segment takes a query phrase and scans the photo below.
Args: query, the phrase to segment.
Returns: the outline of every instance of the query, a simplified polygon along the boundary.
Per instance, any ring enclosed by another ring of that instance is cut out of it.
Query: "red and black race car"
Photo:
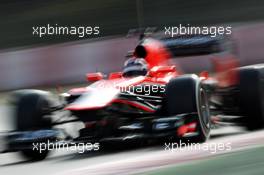
[[[96,142],[100,143],[122,141],[136,141],[160,138],[165,139],[177,139],[186,138],[190,142],[204,142],[208,139],[210,134],[211,124],[224,123],[234,123],[244,125],[250,130],[262,128],[264,121],[264,91],[264,65],[255,65],[241,68],[237,67],[237,62],[233,59],[224,59],[228,61],[213,60],[216,70],[214,76],[210,77],[206,71],[199,74],[184,74],[177,66],[170,63],[168,59],[180,56],[201,55],[218,53],[223,51],[223,41],[222,37],[196,36],[181,36],[173,38],[163,38],[159,39],[145,38],[141,40],[130,59],[125,64],[124,72],[110,73],[107,77],[101,73],[91,73],[87,74],[88,81],[93,83],[86,87],[76,88],[60,95],[59,101],[48,92],[37,90],[22,90],[14,92],[12,96],[12,101],[15,106],[15,121],[16,131],[8,133],[6,137],[7,147],[3,152],[20,151],[28,158],[36,160],[44,159],[48,155],[49,149],[41,152],[32,149],[32,143],[43,142],[59,142],[62,134],[61,130],[53,128],[55,126],[70,122],[82,121],[85,126],[79,130],[79,136],[75,138],[64,137],[64,141],[75,142]],[[53,119],[59,113],[64,113],[67,119],[62,121]]]

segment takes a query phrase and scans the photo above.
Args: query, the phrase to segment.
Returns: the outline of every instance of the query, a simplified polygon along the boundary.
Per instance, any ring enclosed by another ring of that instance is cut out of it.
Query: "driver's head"
[[[127,60],[124,65],[123,74],[124,77],[130,77],[143,75],[143,76],[147,74],[148,70],[148,65],[146,61],[144,60],[146,59],[140,58],[131,58]]]

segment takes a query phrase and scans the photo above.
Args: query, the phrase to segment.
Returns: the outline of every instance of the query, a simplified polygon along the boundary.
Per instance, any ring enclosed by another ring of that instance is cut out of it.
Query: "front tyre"
[[[174,116],[180,114],[195,114],[197,117],[196,121],[197,125],[196,129],[197,135],[189,138],[191,142],[196,143],[205,142],[209,138],[211,125],[210,120],[210,115],[208,101],[206,91],[202,85],[200,80],[198,76],[193,74],[191,75],[186,75],[173,79],[167,84],[165,94],[164,103],[162,108],[164,113],[168,116]]]
[[[13,100],[15,101],[14,106],[15,104],[15,112],[14,116],[15,122],[15,126],[17,131],[31,131],[45,129],[51,129],[52,127],[52,123],[51,119],[48,115],[48,111],[49,109],[51,104],[49,96],[49,93],[43,91],[33,90],[24,90],[26,91],[21,91],[13,93]],[[41,160],[46,158],[49,152],[48,150],[44,150],[40,152],[31,148],[27,148],[29,149],[25,149],[21,150],[22,155],[27,159],[33,161]],[[29,147],[33,146],[30,143]]]
[[[238,96],[239,98],[239,107],[241,114],[241,115],[245,117],[244,124],[248,130],[255,130],[262,129],[264,126],[264,66],[263,64],[261,65],[255,65],[243,67],[239,69],[240,81],[238,86],[239,92],[240,92]]]

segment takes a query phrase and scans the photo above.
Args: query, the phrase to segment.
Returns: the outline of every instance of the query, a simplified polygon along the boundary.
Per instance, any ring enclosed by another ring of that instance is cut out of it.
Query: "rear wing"
[[[128,58],[134,56],[134,52],[139,57],[145,58],[146,54],[147,50],[146,50],[145,46],[149,44],[150,39],[153,39],[157,41],[161,44],[163,48],[169,52],[172,58],[184,57],[193,56],[210,55],[214,54],[217,55],[226,54],[237,56],[237,48],[230,36],[224,35],[218,35],[214,36],[210,35],[197,34],[193,35],[178,35],[173,37],[169,37],[165,35],[163,31],[157,31],[157,27],[150,27],[146,28],[132,29],[128,31],[127,37],[132,37],[139,36],[139,41],[137,46],[134,51],[129,51],[126,56]],[[162,49],[159,51],[162,52]]]
[[[145,58],[151,67],[162,64],[167,64],[169,59],[175,59],[185,57],[189,57],[207,55],[214,56],[211,58],[225,58],[232,57],[232,59],[237,57],[236,50],[234,46],[233,41],[228,36],[220,35],[213,37],[209,35],[181,35],[174,37],[165,37],[161,35],[160,37],[154,37],[156,38],[147,37],[140,41],[134,50],[133,55],[140,58]]]
[[[165,35],[163,31],[158,31],[158,27],[148,27],[146,28],[142,28],[130,29],[127,34],[127,37],[135,37],[135,36],[139,37],[139,41],[138,45],[144,45],[145,40],[148,40],[148,38],[154,38],[162,42],[165,48],[170,51],[173,57],[189,56],[193,56],[206,55],[220,53],[224,52],[228,52],[235,55],[236,48],[230,36],[226,35],[219,35],[213,36],[209,34],[198,34],[188,35],[190,34],[180,35],[180,34],[173,37],[169,37]],[[131,56],[132,51],[126,56]]]
[[[162,38],[161,40],[166,49],[170,51],[173,57],[189,56],[193,56],[206,55],[219,53],[226,52],[233,52],[232,49],[232,45],[230,40],[223,36],[219,36],[213,37],[209,35],[184,35],[180,36],[171,38]]]

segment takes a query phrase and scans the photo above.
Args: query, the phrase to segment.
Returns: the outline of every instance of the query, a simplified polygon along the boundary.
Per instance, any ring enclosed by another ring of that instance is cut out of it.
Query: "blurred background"
[[[0,19],[1,23],[0,42],[0,91],[14,89],[41,86],[51,86],[86,82],[84,74],[88,72],[101,71],[107,73],[112,71],[121,70],[127,51],[134,48],[137,42],[137,38],[127,38],[125,37],[130,29],[145,27],[157,27],[158,30],[164,30],[164,26],[180,26],[178,24],[194,26],[221,25],[228,25],[232,27],[232,37],[235,42],[238,55],[243,65],[263,62],[262,58],[264,41],[264,32],[262,20],[264,17],[264,2],[255,0],[249,1],[232,0],[232,1],[223,0],[219,1],[213,0],[196,1],[188,0],[170,0],[162,1],[140,0],[131,1],[125,0],[92,1],[80,0],[2,0],[0,7]],[[78,35],[47,35],[42,37],[34,36],[32,27],[43,26],[48,26],[46,24],[62,26],[100,26],[100,35],[87,35],[83,38],[79,38]],[[210,65],[204,58],[200,64],[194,65],[192,59],[178,61],[185,72],[198,72],[204,69],[211,69]]]
[[[152,27],[163,30],[165,26],[177,26],[181,24],[190,24],[190,26],[197,26],[228,25],[232,27],[232,39],[236,48],[236,53],[241,65],[264,63],[264,1],[256,0],[205,0],[201,1],[191,0],[95,0],[0,0],[0,90],[1,94],[0,105],[1,116],[0,125],[0,130],[6,127],[8,109],[2,102],[7,92],[17,89],[38,87],[43,88],[54,88],[58,86],[66,86],[86,83],[85,74],[88,72],[101,71],[105,73],[121,70],[127,53],[135,47],[138,41],[137,37],[126,37],[129,30],[137,28]],[[220,157],[210,155],[208,159],[206,155],[199,158],[200,152],[190,155],[184,152],[173,158],[174,162],[159,158],[164,163],[150,163],[150,167],[158,167],[170,164],[182,163],[178,166],[152,172],[150,174],[224,174],[220,169],[227,169],[225,174],[264,174],[263,166],[264,162],[263,153],[263,130],[249,135],[238,128],[228,128],[215,132],[216,138],[212,138],[212,142],[222,142],[222,136],[228,136],[224,141],[237,140],[233,150],[239,150],[239,153],[225,153]],[[151,154],[159,156],[163,148],[152,147],[134,150],[95,155],[86,154],[82,155],[71,155],[67,152],[59,153],[45,161],[32,164],[27,164],[13,154],[0,155],[0,174],[22,174],[26,173],[33,174],[57,174],[74,170],[71,174],[97,174],[102,162],[106,164],[113,161],[134,158],[129,162],[136,166],[140,156],[150,157],[140,165],[147,165],[152,159]],[[82,37],[68,35],[52,35],[40,37],[33,35],[32,27],[41,26],[46,26],[46,24],[64,26],[100,26],[100,35]],[[177,62],[185,72],[199,72],[205,70],[213,71],[208,57],[198,57],[200,58],[178,59]],[[140,167],[128,166],[127,170],[111,174],[127,174]],[[240,151],[245,147],[250,147],[250,151]],[[109,166],[115,169],[121,165],[117,162],[116,166]],[[86,171],[87,165],[95,168]],[[161,153],[163,157],[167,157],[172,155]],[[194,156],[186,160],[186,156]],[[110,171],[101,173],[110,174]]]
[[[58,43],[65,41],[77,40],[79,37],[59,36],[40,38],[32,36],[32,26],[40,26],[48,24],[56,24],[70,26],[100,26],[101,31],[100,33],[101,37],[120,35],[125,35],[129,29],[141,27],[148,27],[153,26],[162,28],[165,26],[181,24],[200,25],[207,25],[227,23],[242,23],[263,20],[264,12],[264,3],[257,0],[248,1],[232,0],[233,1],[223,0],[219,1],[213,0],[205,0],[202,2],[191,0],[169,0],[163,1],[141,0],[130,1],[128,0],[110,0],[106,1],[100,0],[95,1],[77,0],[73,1],[69,0],[2,0],[0,8],[1,12],[1,36],[0,47],[4,49],[12,47],[28,47],[34,45],[44,45]]]

